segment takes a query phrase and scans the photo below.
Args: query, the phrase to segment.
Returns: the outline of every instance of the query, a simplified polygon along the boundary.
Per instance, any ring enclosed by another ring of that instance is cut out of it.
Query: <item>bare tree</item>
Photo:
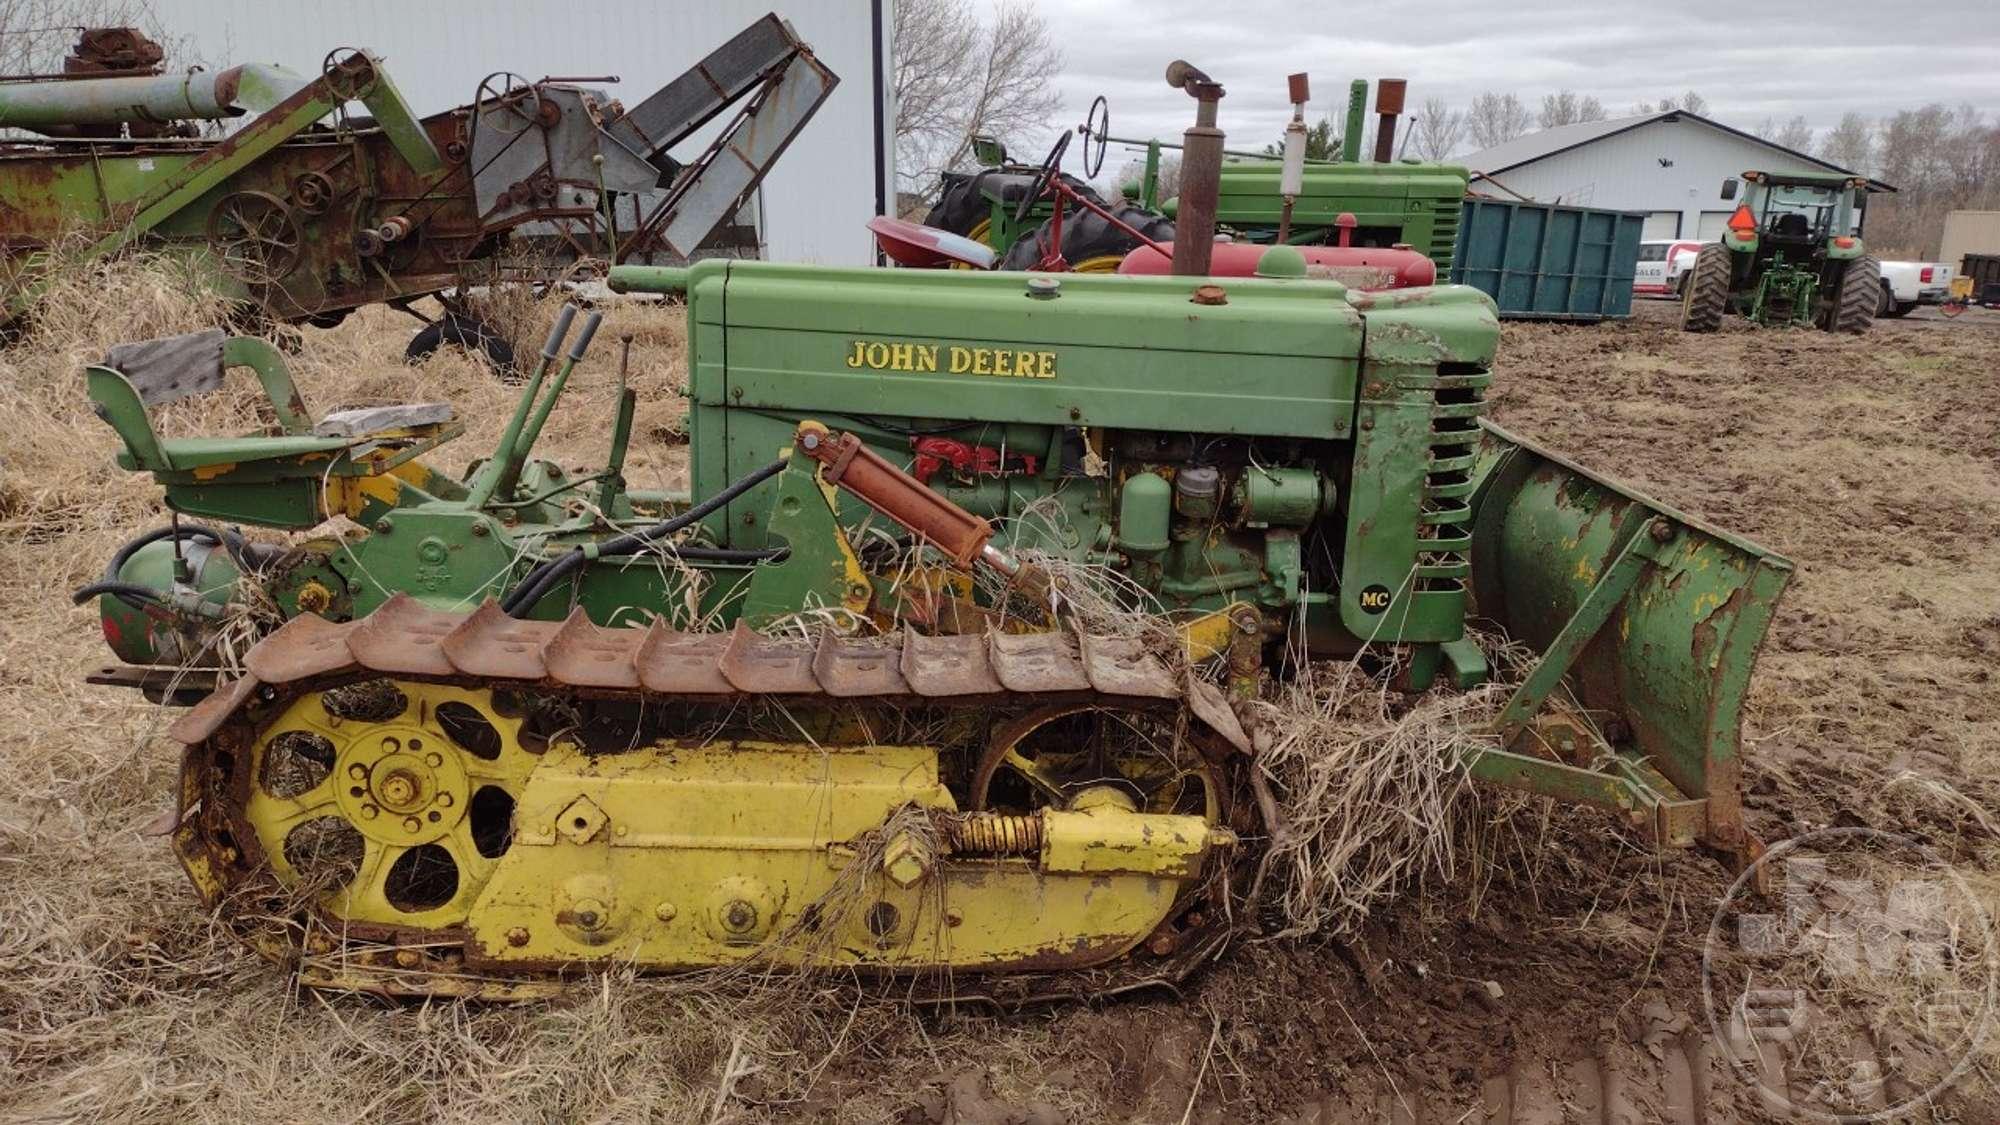
[[[1947,154],[1956,122],[1953,113],[1942,104],[1933,103],[1914,110],[1902,110],[1882,122],[1880,128],[1879,172],[1882,178],[1904,190],[1928,192],[1951,187]]]
[[[1156,198],[1163,201],[1177,196],[1180,182],[1180,157],[1163,152],[1158,168],[1156,183]],[[1134,159],[1121,166],[1117,176],[1118,190],[1128,203],[1137,204],[1142,197],[1144,174],[1144,160]]]
[[[895,6],[895,79],[898,178],[903,189],[926,200],[936,197],[940,173],[967,165],[975,136],[991,136],[1006,144],[1017,144],[1041,130],[1062,100],[1049,78],[1063,66],[1063,58],[1033,0],[1002,0],[987,23],[981,23],[974,0],[900,0]]]
[[[964,5],[950,0],[902,0],[894,6],[893,41],[896,49],[893,82],[898,142],[914,139],[930,140],[948,136],[957,125],[966,60],[972,55],[981,32],[977,22],[962,18]]]
[[[1780,146],[1797,151],[1809,151],[1816,133],[1803,115],[1795,115],[1780,128],[1772,139]]]
[[[1604,120],[1607,114],[1599,99],[1588,95],[1581,96],[1569,89],[1563,89],[1554,94],[1544,95],[1538,119],[1541,128],[1546,129],[1564,125]]]
[[[1896,112],[1872,127],[1859,114],[1849,113],[1828,135],[1820,150],[1822,157],[1841,166],[1870,173],[1895,186],[1895,194],[1873,196],[1868,207],[1867,234],[1871,248],[1880,255],[1926,257],[1937,254],[1945,216],[1954,209],[2000,209],[2000,128],[1988,122],[1976,107],[1932,104]]]
[[[1709,105],[1706,99],[1695,90],[1689,90],[1679,95],[1669,95],[1656,102],[1640,102],[1634,108],[1634,114],[1643,114],[1681,110],[1699,115],[1707,116],[1709,109]]]
[[[1845,169],[1865,173],[1872,167],[1874,155],[1874,140],[1872,124],[1863,115],[1851,111],[1844,114],[1839,123],[1825,135],[1819,146],[1818,155],[1823,159]]]
[[[1962,105],[1954,112],[1949,133],[1943,144],[1943,164],[1949,190],[1962,199],[2000,195],[2000,124],[1988,126],[1978,108],[1968,103]]]
[[[1782,125],[1778,124],[1774,117],[1767,116],[1751,131],[1757,136],[1782,147],[1800,151],[1809,150],[1814,136],[1814,130],[1803,116],[1794,116]]]
[[[60,71],[61,60],[76,40],[78,31],[86,27],[137,26],[164,47],[169,67],[183,67],[198,62],[185,38],[166,34],[149,0],[0,0],[0,74],[49,73]]]
[[[1462,112],[1451,108],[1443,98],[1433,96],[1426,99],[1414,117],[1409,139],[1418,157],[1432,161],[1441,161],[1456,153],[1465,137],[1467,128],[1466,115]]]
[[[1473,143],[1480,149],[1490,148],[1528,133],[1533,119],[1515,94],[1500,95],[1489,91],[1478,95],[1473,101],[1467,115],[1467,129]]]

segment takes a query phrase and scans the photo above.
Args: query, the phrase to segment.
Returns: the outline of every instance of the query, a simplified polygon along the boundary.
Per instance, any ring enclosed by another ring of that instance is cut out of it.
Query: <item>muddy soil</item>
[[[1589,326],[1507,325],[1492,415],[1503,425],[1704,520],[1756,540],[1800,564],[1765,646],[1744,718],[1750,827],[1768,842],[1831,826],[1874,828],[1910,836],[1976,877],[1995,871],[2000,768],[2000,419],[1993,325],[1922,319],[1882,323],[1866,338],[1731,328],[1711,338],[1680,334],[1671,304],[1642,304],[1632,322]],[[1476,882],[1398,904],[1352,943],[1246,941],[1176,1002],[1124,1004],[1058,1016],[1054,1067],[1073,1075],[1082,1056],[1103,1068],[1096,1094],[1113,1120],[1696,1122],[1799,1119],[1771,1091],[1804,1106],[1806,1074],[1732,1066],[1701,1005],[1702,942],[1732,876],[1711,855],[1643,853],[1592,814],[1551,811],[1511,820]],[[1975,1073],[1912,1117],[1993,1121],[2000,1113],[1993,1084]],[[1885,1072],[1898,1062],[1868,1045],[1860,1053]],[[1852,1031],[1874,1021],[1860,1008],[1846,1014]]]
[[[139,835],[167,793],[173,758],[154,714],[119,694],[75,685],[98,655],[94,616],[60,601],[139,515],[146,489],[109,470],[110,436],[79,410],[62,415],[38,387],[8,385],[10,433],[37,426],[79,458],[66,477],[56,449],[15,445],[0,511],[7,643],[0,651],[0,696],[18,719],[0,743],[0,1074],[0,1120],[420,1120],[896,1121],[967,1125],[1108,1121],[1298,1121],[1729,1122],[1785,1119],[1784,1111],[1727,1062],[1700,1005],[1702,940],[1731,875],[1710,855],[1649,853],[1600,815],[1485,797],[1477,861],[1456,881],[1400,900],[1351,941],[1244,939],[1179,993],[1014,1014],[921,1012],[832,985],[775,1014],[630,978],[603,977],[565,1003],[505,1009],[300,996],[285,976],[234,948],[201,919],[162,842]],[[1744,719],[1751,828],[1771,842],[1827,826],[1868,826],[1913,836],[1992,890],[2000,850],[2000,398],[1994,356],[2000,330],[1976,317],[1883,322],[1866,339],[1734,329],[1704,339],[1675,331],[1669,305],[1649,304],[1626,324],[1506,327],[1492,413],[1504,425],[1701,518],[1761,542],[1800,564],[1764,650]],[[474,429],[495,430],[507,403],[466,368],[429,367],[413,376],[385,363],[349,387],[480,399]],[[1991,1072],[1965,1077],[1920,1120],[2000,1120]],[[356,335],[341,355],[395,354],[383,339]],[[596,456],[601,434],[584,425],[572,435],[579,457]],[[123,506],[101,519],[63,490]],[[379,318],[360,318],[347,332],[394,335]],[[678,342],[662,329],[661,365],[678,359]]]

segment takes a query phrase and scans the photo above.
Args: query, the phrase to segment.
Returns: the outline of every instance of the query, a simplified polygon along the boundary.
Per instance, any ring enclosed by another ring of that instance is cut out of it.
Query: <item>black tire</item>
[[[508,382],[518,378],[512,346],[495,329],[474,318],[448,313],[418,332],[407,345],[405,353],[406,363],[419,363],[445,345],[455,346],[484,359],[497,376]]]
[[[1872,324],[1879,306],[1882,286],[1878,261],[1872,257],[1864,256],[1850,261],[1842,271],[1821,325],[1823,329],[1834,332],[1865,333]]]
[[[1882,290],[1882,300],[1876,311],[1876,318],[1900,318],[1906,316],[1920,306],[1918,301],[1898,301],[1888,280],[1884,279],[1881,284]]]
[[[303,345],[303,335],[295,325],[272,316],[263,306],[250,302],[233,303],[225,310],[220,327],[233,335],[264,337],[285,354],[297,354]]]
[[[1732,269],[1731,252],[1718,242],[1703,246],[1684,278],[1684,289],[1682,329],[1689,332],[1714,332],[1720,328],[1727,307]]]

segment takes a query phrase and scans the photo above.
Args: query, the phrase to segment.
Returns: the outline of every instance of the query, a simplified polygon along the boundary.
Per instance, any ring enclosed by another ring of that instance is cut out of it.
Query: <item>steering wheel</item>
[[[1107,148],[1109,127],[1108,102],[1101,94],[1092,102],[1084,124],[1077,131],[1086,138],[1082,152],[1082,171],[1085,179],[1095,179],[1101,171]],[[1091,143],[1095,138],[1095,148]]]
[[[1047,191],[1052,180],[1060,174],[1060,164],[1070,142],[1071,134],[1066,131],[1060,135],[1039,169],[1031,191],[1024,195],[1013,214],[1013,222],[1017,224],[1024,222],[1035,205]]]

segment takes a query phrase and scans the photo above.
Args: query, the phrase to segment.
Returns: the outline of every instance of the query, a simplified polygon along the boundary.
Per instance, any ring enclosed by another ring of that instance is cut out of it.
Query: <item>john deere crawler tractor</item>
[[[1286,650],[1397,667],[1406,690],[1457,690],[1489,676],[1468,625],[1504,630],[1540,660],[1460,765],[1473,779],[1599,806],[1660,846],[1704,845],[1740,862],[1755,851],[1739,807],[1738,708],[1788,562],[1544,452],[1481,419],[1498,332],[1491,301],[1457,286],[1363,294],[1330,281],[937,272],[706,261],[689,270],[620,267],[614,287],[682,293],[687,301],[690,489],[681,495],[625,487],[633,396],[622,396],[603,469],[577,473],[531,453],[598,320],[558,324],[502,438],[462,479],[426,467],[425,457],[460,431],[446,406],[424,405],[314,415],[269,346],[212,333],[124,346],[88,372],[91,398],[123,440],[122,465],[154,475],[178,521],[121,550],[94,596],[119,662],[95,678],[197,703],[172,728],[186,748],[173,844],[203,901],[313,985],[404,994],[534,996],[564,973],[623,963],[654,969],[760,964],[916,974],[921,986],[1008,1002],[1113,991],[1177,978],[1220,948],[1241,910],[1246,871],[1283,816],[1257,774],[1267,736],[1244,705]],[[241,438],[162,438],[149,412],[242,366],[269,392],[274,431]],[[1165,613],[1164,635],[1109,629],[1072,599],[1079,570],[1114,571]],[[352,529],[249,545],[231,523],[303,532],[338,514]],[[215,654],[244,629],[263,634],[229,677]]]
[[[1682,326],[1687,332],[1717,331],[1726,313],[1735,312],[1763,326],[1816,326],[1825,330],[1859,333],[1869,329],[1881,297],[1879,265],[1852,230],[1866,179],[1841,176],[1747,171],[1742,174],[1746,194],[1718,242],[1702,246],[1686,280]]]

